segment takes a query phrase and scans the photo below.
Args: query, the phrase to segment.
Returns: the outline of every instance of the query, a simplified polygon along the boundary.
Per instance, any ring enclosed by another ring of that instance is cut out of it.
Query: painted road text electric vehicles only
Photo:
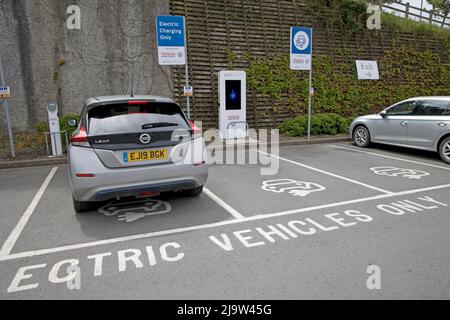
[[[185,115],[179,106],[173,101],[167,98],[148,96],[113,96],[92,98],[87,101],[81,114],[80,123],[71,120],[69,125],[78,126],[72,137],[68,152],[69,162],[69,178],[73,193],[74,208],[78,212],[90,211],[100,202],[128,197],[146,198],[168,191],[180,192],[192,196],[200,195],[207,180],[208,170],[206,163],[205,143],[200,131]]]
[[[450,164],[450,97],[420,97],[410,99],[400,102],[377,114],[360,117],[354,120],[350,127],[350,135],[356,145],[360,147],[368,147],[371,142],[425,150],[438,152],[444,162]]]

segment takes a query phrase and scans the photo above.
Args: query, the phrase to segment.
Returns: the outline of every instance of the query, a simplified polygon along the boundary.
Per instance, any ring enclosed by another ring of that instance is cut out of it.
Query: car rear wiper
[[[178,124],[176,123],[163,122],[159,122],[157,123],[151,123],[142,125],[142,129],[144,130],[147,129],[160,128],[167,127],[171,127],[178,126]]]

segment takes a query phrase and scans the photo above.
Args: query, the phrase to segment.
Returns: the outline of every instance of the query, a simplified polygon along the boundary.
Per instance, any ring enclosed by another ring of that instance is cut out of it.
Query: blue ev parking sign
[[[311,70],[312,64],[312,29],[303,27],[291,27],[291,52],[290,65],[292,70]]]
[[[186,65],[186,33],[185,18],[182,16],[157,16],[156,21],[157,39],[158,47],[159,65]]]

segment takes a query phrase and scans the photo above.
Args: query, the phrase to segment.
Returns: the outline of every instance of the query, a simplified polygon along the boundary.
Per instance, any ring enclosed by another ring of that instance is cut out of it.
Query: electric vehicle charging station
[[[47,106],[50,133],[52,149],[52,156],[61,156],[63,153],[61,138],[59,119],[58,112],[58,104],[53,102],[49,102]]]
[[[246,73],[243,71],[221,71],[219,74],[219,101],[220,105],[219,114],[219,130],[221,140],[238,139],[245,139],[248,135],[248,126],[246,116]]]

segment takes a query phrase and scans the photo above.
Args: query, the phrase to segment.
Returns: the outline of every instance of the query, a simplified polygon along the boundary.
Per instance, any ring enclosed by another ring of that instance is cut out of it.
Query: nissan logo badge
[[[151,136],[148,134],[142,134],[139,139],[142,144],[149,144],[151,141]]]

